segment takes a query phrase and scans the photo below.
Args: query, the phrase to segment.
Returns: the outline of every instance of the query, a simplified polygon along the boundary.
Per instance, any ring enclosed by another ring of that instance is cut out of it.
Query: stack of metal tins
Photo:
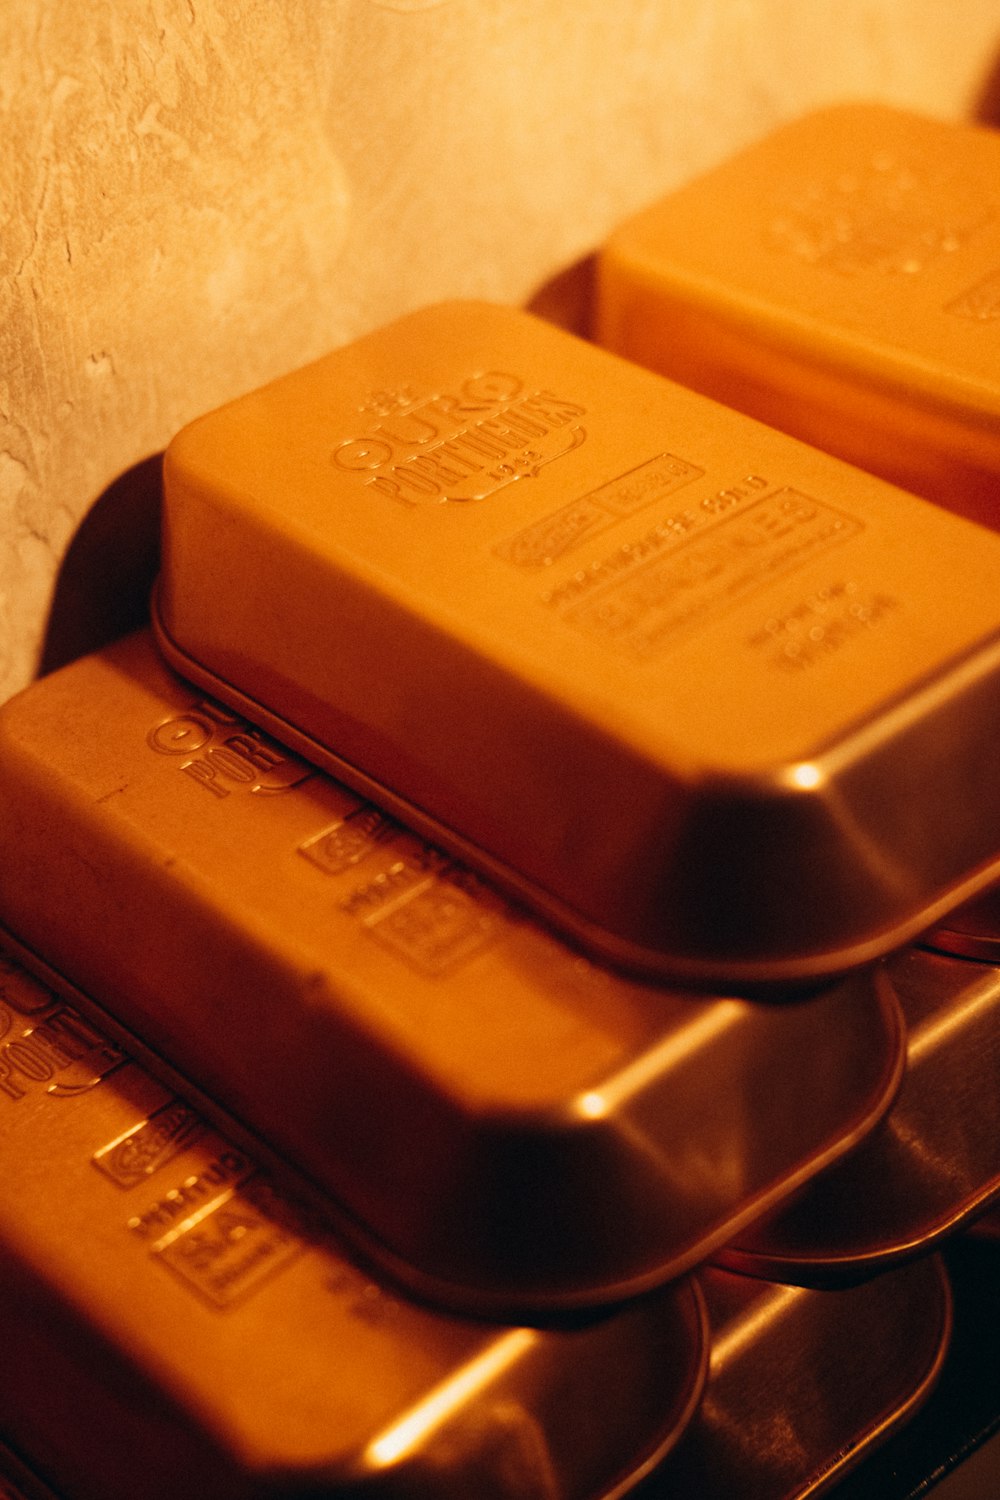
[[[1,1434],[17,1457],[70,1499],[285,1496],[593,1500],[626,1494],[792,1500],[826,1490],[917,1408],[940,1372],[951,1328],[951,1290],[936,1248],[998,1193],[996,956],[955,957],[951,934],[974,927],[1000,863],[1000,537],[512,310],[456,303],[420,313],[193,424],[168,454],[162,575],[153,636],[134,635],[39,681],[0,712],[0,914],[7,954],[0,993],[3,1311],[10,1357]]]

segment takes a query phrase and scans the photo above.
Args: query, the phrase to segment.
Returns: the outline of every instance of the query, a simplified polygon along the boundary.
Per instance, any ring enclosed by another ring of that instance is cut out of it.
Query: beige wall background
[[[839,0],[834,8],[784,0],[298,0],[7,0],[0,28],[0,701],[44,669],[137,619],[154,566],[158,455],[174,431],[193,416],[420,303],[463,294],[519,303],[595,248],[616,220],[785,118],[832,99],[874,97],[944,116],[995,118],[1000,19],[985,0]]]

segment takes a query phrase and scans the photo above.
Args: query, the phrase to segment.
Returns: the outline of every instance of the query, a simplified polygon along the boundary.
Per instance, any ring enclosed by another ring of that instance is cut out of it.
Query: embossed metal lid
[[[1000,873],[1000,539],[515,310],[455,303],[417,313],[190,425],[167,452],[163,572],[157,601],[161,647],[184,674],[451,850],[606,958],[634,969],[713,986],[800,982],[863,963],[903,942]]]
[[[734,1500],[805,1500],[823,1493],[911,1418],[932,1389],[947,1352],[952,1322],[951,1296],[947,1275],[939,1257],[930,1256],[855,1287],[822,1292],[706,1269],[700,1276],[709,1309],[712,1338],[709,1380],[699,1412],[670,1458],[643,1495],[650,1500]]]
[[[865,1275],[927,1250],[970,1222],[1000,1197],[1000,969],[914,948],[887,960],[887,974],[900,1000],[908,1034],[907,1067],[897,1100],[878,1127],[845,1159],[821,1174],[779,1209],[741,1233],[720,1255],[727,1265],[787,1281],[826,1285]]]
[[[852,103],[822,109],[789,124],[672,193],[613,232],[599,259],[597,333],[604,345],[916,492],[994,527],[1000,526],[997,485],[1000,480],[1000,217],[997,213],[1000,133],[967,123],[934,120],[876,103]]]
[[[861,974],[796,1003],[772,1005],[665,990],[624,979],[581,958],[455,863],[172,676],[141,634],[42,679],[0,710],[0,917],[38,966],[42,958],[336,1192],[372,1238],[371,1250],[425,1292],[458,1304],[505,1311],[592,1304],[635,1292],[683,1271],[860,1139],[888,1106],[901,1072],[904,1046],[897,1002],[878,974]]]
[[[83,1018],[5,961],[0,966],[0,1049],[5,1069],[0,1099],[0,1311],[4,1332],[3,1433],[57,1487],[78,1500],[167,1500],[180,1494],[229,1500],[353,1495],[394,1500],[429,1494],[449,1500],[593,1500],[624,1494],[675,1441],[691,1416],[703,1381],[706,1345],[701,1298],[685,1281],[618,1312],[551,1329],[470,1322],[410,1304],[378,1284],[345,1253],[330,1232],[319,1195],[258,1167],[241,1134],[228,1134],[139,1066]]]

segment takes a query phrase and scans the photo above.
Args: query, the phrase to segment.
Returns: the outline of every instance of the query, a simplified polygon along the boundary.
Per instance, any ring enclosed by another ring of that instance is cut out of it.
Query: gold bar
[[[26,962],[52,964],[54,982],[70,982],[329,1187],[369,1232],[371,1252],[437,1299],[508,1313],[610,1301],[679,1274],[860,1139],[886,1109],[900,1078],[904,1046],[897,1002],[879,974],[863,974],[781,1007],[659,989],[599,969],[508,904],[468,871],[170,674],[142,633],[42,679],[0,710],[0,920],[24,946]]]
[[[641,972],[714,987],[799,983],[864,963],[900,944],[1000,873],[1000,539],[515,310],[451,303],[413,315],[192,424],[167,452],[163,571],[157,604],[161,645],[180,672],[479,870],[606,959]]]
[[[599,258],[597,336],[608,347],[949,508],[994,527],[1000,526],[1000,224],[995,205],[1000,169],[1000,133],[977,126],[934,120],[881,104],[855,103],[822,109],[782,128],[638,215],[613,233]]]
[[[947,1275],[939,1257],[930,1256],[857,1286],[820,1292],[707,1269],[700,1276],[709,1309],[712,1337],[709,1380],[699,1411],[661,1471],[650,1500],[656,1496],[716,1500],[802,1500],[823,1493],[909,1421],[934,1387],[948,1348],[952,1324],[952,1300]]]
[[[0,1428],[7,1443],[71,1500],[175,1500],[180,1494],[211,1500],[435,1494],[445,1500],[586,1500],[623,1495],[673,1443],[693,1413],[704,1374],[703,1308],[696,1288],[683,1281],[620,1312],[560,1329],[508,1327],[449,1316],[407,1302],[377,1282],[336,1242],[321,1198],[294,1178],[262,1168],[243,1132],[226,1130],[137,1064],[93,1025],[5,959],[0,970],[0,1051],[9,1066],[0,1100],[0,1298],[4,1367]]]
[[[720,1258],[733,1268],[809,1285],[834,1285],[882,1270],[932,1248],[973,1221],[1000,1198],[1000,968],[914,948],[887,960],[887,973],[901,1004],[908,1036],[907,1066],[900,1092],[891,1110],[852,1154],[823,1173],[760,1222],[741,1232]]]

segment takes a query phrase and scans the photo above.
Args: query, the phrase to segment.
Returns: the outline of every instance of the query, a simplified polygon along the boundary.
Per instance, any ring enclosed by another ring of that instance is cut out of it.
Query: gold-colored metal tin
[[[163,569],[156,604],[160,644],[177,670],[485,874],[606,959],[646,973],[717,987],[799,983],[864,963],[899,945],[1000,873],[1000,539],[514,309],[451,303],[414,314],[190,425],[166,455]]]
[[[377,1283],[343,1251],[324,1224],[322,1202],[260,1169],[238,1135],[228,1136],[42,987],[5,960],[0,971],[0,1053],[6,1066],[0,1102],[0,1303],[4,1350],[2,1421],[5,1439],[73,1500],[177,1500],[264,1500],[268,1497],[482,1500],[592,1500],[624,1494],[674,1442],[692,1414],[704,1376],[704,1315],[697,1288],[683,1281],[622,1311],[561,1328],[508,1327],[447,1316],[406,1302]]]
[[[912,947],[886,962],[888,976],[900,1000],[908,1034],[907,1068],[898,1097],[878,1127],[849,1156],[812,1181],[777,1210],[743,1232],[720,1255],[728,1266],[789,1281],[823,1286],[870,1274],[933,1247],[969,1223],[1000,1197],[1000,969]]]
[[[606,346],[956,511],[998,528],[1000,469],[1000,133],[970,124],[935,120],[877,103],[854,103],[821,109],[789,124],[674,192],[615,231],[599,257],[597,335]]]
[[[860,1139],[891,1102],[905,1049],[897,1002],[879,974],[862,973],[795,1003],[773,1005],[657,989],[594,966],[509,905],[464,869],[172,676],[141,633],[39,681],[0,710],[0,917],[35,966],[42,959],[331,1188],[374,1237],[372,1249],[424,1292],[459,1305],[505,1311],[591,1304],[634,1293],[683,1271]]]
[[[951,912],[921,938],[922,945],[960,957],[1000,965],[1000,886],[993,886],[980,895]]]
[[[952,1325],[952,1299],[947,1275],[939,1257],[929,1256],[858,1286],[834,1291],[809,1290],[708,1269],[700,1275],[709,1309],[712,1338],[709,1379],[699,1411],[665,1465],[642,1493],[647,1500],[817,1500],[914,1415],[934,1386],[947,1353]]]

